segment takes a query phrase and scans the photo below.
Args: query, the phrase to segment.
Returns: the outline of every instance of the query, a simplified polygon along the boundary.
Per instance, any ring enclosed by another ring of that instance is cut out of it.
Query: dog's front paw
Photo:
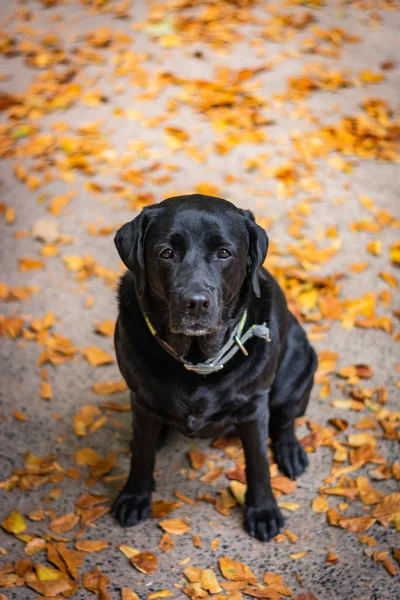
[[[281,472],[293,480],[304,473],[308,466],[308,457],[303,447],[297,439],[294,439],[289,441],[283,440],[274,444],[273,445],[273,450],[276,462]]]
[[[133,526],[151,516],[151,498],[147,495],[140,495],[140,496],[129,493],[123,490],[115,501],[112,508],[112,514],[122,527],[128,527]]]
[[[262,541],[268,541],[275,537],[282,530],[284,523],[284,519],[278,507],[274,501],[269,501],[258,507],[250,506],[245,507],[245,530],[253,537],[255,537]]]

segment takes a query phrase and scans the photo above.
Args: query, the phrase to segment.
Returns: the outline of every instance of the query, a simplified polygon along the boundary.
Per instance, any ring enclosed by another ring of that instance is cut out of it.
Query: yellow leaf
[[[119,546],[119,550],[128,558],[131,558],[139,554],[141,552],[140,551],[136,549],[125,544],[123,544]]]
[[[217,578],[214,572],[210,569],[205,569],[201,575],[200,584],[203,590],[208,591],[212,594],[218,593],[222,591],[222,589],[218,582]]]
[[[398,288],[398,282],[396,278],[388,272],[382,272],[384,271],[380,272],[379,273],[380,278],[393,288],[396,289]]]
[[[400,266],[400,240],[392,244],[392,245],[390,249],[390,258],[391,260],[396,266]]]
[[[300,505],[294,502],[282,502],[278,503],[278,505],[279,507],[287,510],[292,512],[298,510],[300,506]]]
[[[50,581],[62,579],[66,579],[66,574],[57,569],[43,565],[36,565],[36,574],[39,581]]]
[[[239,481],[234,480],[230,480],[229,487],[231,492],[238,503],[238,504],[243,505],[245,504],[245,498],[247,489],[247,485]]]
[[[3,529],[10,533],[17,534],[23,532],[26,528],[26,524],[22,516],[19,511],[15,511],[11,512],[7,518],[0,523]]]
[[[154,600],[158,598],[166,598],[174,596],[172,595],[174,594],[170,591],[166,589],[162,589],[162,590],[155,592],[152,593],[147,596],[147,600]]]
[[[360,72],[360,79],[363,83],[370,84],[378,83],[385,79],[384,75],[380,73],[375,73],[371,71],[367,70],[365,70]]]

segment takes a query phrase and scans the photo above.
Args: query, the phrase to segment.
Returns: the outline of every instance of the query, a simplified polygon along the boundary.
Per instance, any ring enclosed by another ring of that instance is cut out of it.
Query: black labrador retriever
[[[247,488],[244,526],[251,535],[266,541],[277,535],[283,525],[283,519],[271,490],[267,446],[268,433],[276,461],[281,471],[293,479],[302,474],[308,465],[306,453],[296,438],[294,420],[305,413],[318,360],[303,329],[288,310],[284,295],[275,279],[262,266],[268,250],[268,239],[264,230],[256,224],[252,212],[238,208],[224,199],[197,194],[171,198],[147,207],[132,221],[120,228],[115,237],[115,243],[121,258],[129,270],[122,278],[119,290],[119,313],[115,336],[115,345],[119,367],[131,391],[134,432],[130,473],[125,487],[113,505],[113,514],[122,526],[131,526],[150,516],[155,454],[166,425],[172,424],[187,436],[215,436],[234,427],[242,442],[246,461]]]

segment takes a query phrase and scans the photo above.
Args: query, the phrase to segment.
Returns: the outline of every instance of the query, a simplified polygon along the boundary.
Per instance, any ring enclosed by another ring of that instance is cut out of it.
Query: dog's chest
[[[208,436],[228,426],[234,419],[236,414],[246,402],[247,398],[236,392],[223,391],[225,392],[212,391],[207,388],[200,388],[189,394],[182,391],[176,392],[169,402],[169,420],[179,428],[185,435],[192,436]]]

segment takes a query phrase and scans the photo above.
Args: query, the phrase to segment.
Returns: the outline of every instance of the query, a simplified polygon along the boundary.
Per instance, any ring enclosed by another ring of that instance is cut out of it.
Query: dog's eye
[[[164,258],[165,259],[169,259],[173,257],[174,255],[172,250],[170,249],[166,249],[161,252],[160,257]]]
[[[224,259],[228,259],[231,255],[231,254],[227,249],[223,248],[221,248],[218,252],[217,254],[218,258]]]

